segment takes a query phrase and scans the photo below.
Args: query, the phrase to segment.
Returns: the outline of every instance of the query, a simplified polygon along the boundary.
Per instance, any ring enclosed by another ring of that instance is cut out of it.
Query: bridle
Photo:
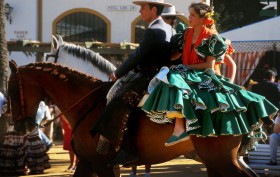
[[[60,49],[60,46],[57,50],[56,54],[47,54],[46,56],[46,60],[47,62],[49,57],[54,57],[55,58],[54,63],[57,63],[59,53]]]
[[[103,86],[101,85],[93,89],[75,102],[65,110],[63,111],[61,111],[61,113],[51,120],[49,121],[45,124],[42,126],[48,126],[62,115],[69,111],[84,100],[86,98],[97,90],[101,88]],[[25,110],[25,106],[23,90],[23,82],[19,69],[17,73],[18,77],[19,86],[20,98],[20,106],[21,114],[19,117],[19,119],[34,117],[35,116],[26,116]],[[104,96],[100,96],[99,100],[95,102],[91,108],[85,114],[81,116],[80,120],[74,126],[72,130],[72,134],[73,134],[78,126],[90,111],[96,107],[100,102],[103,97]],[[30,123],[36,125],[35,121]]]

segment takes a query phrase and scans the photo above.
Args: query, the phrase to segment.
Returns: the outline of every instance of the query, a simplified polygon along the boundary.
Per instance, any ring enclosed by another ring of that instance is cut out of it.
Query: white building
[[[141,36],[137,33],[142,30],[143,26],[139,12],[140,7],[133,4],[133,0],[19,0],[5,0],[5,4],[9,4],[13,8],[10,17],[12,19],[7,19],[6,28],[7,41],[32,40],[43,42],[51,42],[51,35],[59,34],[63,36],[65,41],[71,42],[76,41],[93,41],[95,40],[110,43],[119,43],[123,41],[137,43],[140,37]],[[19,66],[25,64],[36,61],[34,56],[28,56],[20,52],[10,52],[10,58],[15,59]],[[188,0],[164,0],[176,6],[176,10],[185,14],[188,15],[188,8],[192,1]],[[182,17],[181,20],[187,23],[187,17]]]

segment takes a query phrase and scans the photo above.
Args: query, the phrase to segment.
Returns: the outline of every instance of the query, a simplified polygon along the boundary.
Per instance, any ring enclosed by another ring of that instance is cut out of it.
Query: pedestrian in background
[[[0,92],[0,116],[1,118],[1,114],[4,112],[3,107],[5,100],[5,99],[4,95]]]
[[[279,108],[280,108],[280,84],[276,82],[275,81],[276,75],[277,75],[275,71],[271,70],[266,70],[264,73],[264,77],[262,81],[252,86],[252,92],[258,93],[258,94],[262,95],[272,103]],[[271,158],[268,164],[269,165],[277,165],[277,147],[280,141],[280,126],[279,113],[278,111],[278,116],[275,118],[274,123],[273,131],[271,135],[269,137],[270,150],[270,154]]]
[[[42,128],[41,124],[42,120],[46,118],[47,120],[51,120],[51,116],[50,114],[49,107],[44,103],[46,102],[42,101],[39,104],[38,111],[37,109],[35,124],[36,124],[39,135],[39,136],[45,145],[46,147],[46,151],[48,151],[53,145],[53,144],[49,139],[44,133],[41,128]]]
[[[63,150],[64,150],[68,151],[70,163],[69,167],[64,171],[67,172],[74,173],[78,164],[79,160],[75,154],[73,150],[71,145],[72,135],[72,129],[69,123],[64,115],[61,115],[60,118],[59,118],[62,125],[63,133]],[[55,106],[54,108],[56,116],[62,113],[61,112],[56,106]]]
[[[146,163],[145,168],[145,176],[143,177],[150,177],[151,176],[150,173],[151,165],[149,164],[147,165]],[[129,177],[136,177],[137,173],[137,166],[133,166],[132,168],[132,172],[130,173]]]

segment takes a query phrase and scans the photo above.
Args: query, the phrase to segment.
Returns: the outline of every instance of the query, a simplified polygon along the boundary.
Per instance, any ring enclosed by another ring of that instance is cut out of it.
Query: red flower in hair
[[[210,18],[205,18],[204,21],[204,25],[210,25],[214,24],[214,19]]]

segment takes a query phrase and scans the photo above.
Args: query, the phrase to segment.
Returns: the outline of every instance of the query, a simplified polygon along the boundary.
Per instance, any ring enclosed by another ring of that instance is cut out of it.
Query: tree
[[[7,95],[7,89],[8,71],[8,54],[6,37],[5,28],[5,17],[4,0],[0,0],[0,90],[6,97]],[[2,115],[0,118],[0,144],[2,144],[3,140],[3,136],[6,131],[7,127],[7,119],[6,115]]]
[[[226,31],[233,29],[239,28],[249,24],[254,23],[258,21],[263,20],[260,16],[260,12],[261,10],[265,5],[261,4],[259,0],[245,0],[247,1],[241,0],[214,0],[213,2],[214,4],[215,18],[217,22],[217,28],[220,33]]]
[[[5,96],[7,92],[7,87],[8,69],[8,54],[6,37],[5,26],[5,19],[4,4],[4,0],[0,0],[0,15],[1,13],[0,20],[0,90]]]

